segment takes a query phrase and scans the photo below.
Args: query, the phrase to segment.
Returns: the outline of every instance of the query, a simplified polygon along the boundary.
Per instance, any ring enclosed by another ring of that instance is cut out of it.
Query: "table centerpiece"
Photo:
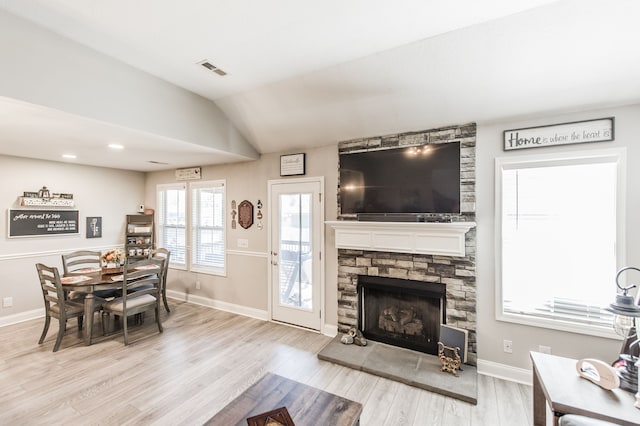
[[[102,254],[101,259],[102,274],[118,273],[122,273],[122,267],[126,261],[126,256],[124,251],[119,248],[111,249]]]

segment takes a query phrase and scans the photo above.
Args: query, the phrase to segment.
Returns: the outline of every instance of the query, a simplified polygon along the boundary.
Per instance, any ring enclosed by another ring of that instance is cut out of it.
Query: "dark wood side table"
[[[622,389],[606,390],[579,376],[575,369],[577,360],[536,352],[530,352],[533,366],[533,413],[535,426],[546,426],[546,407],[547,403],[554,416],[553,424],[557,426],[559,416],[566,414],[576,414],[624,425],[640,425],[640,410],[634,406],[635,400],[635,395]]]
[[[323,425],[350,426],[359,425],[359,420],[362,410],[361,404],[274,374],[268,373],[257,382],[232,401],[206,423],[206,425],[222,425],[226,426],[237,425],[247,426],[247,418],[285,406],[296,426],[315,425]]]

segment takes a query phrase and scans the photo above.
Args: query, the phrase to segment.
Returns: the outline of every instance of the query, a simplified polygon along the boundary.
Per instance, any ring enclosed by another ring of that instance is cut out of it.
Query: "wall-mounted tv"
[[[376,150],[363,152],[343,153],[339,156],[340,168],[340,209],[342,215],[377,214],[423,214],[427,213],[442,214],[460,213],[460,141],[446,143]]]

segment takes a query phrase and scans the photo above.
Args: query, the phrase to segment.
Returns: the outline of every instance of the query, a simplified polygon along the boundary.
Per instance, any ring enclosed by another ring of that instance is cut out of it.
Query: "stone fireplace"
[[[475,123],[417,132],[341,142],[338,147],[340,152],[396,146],[423,145],[457,140],[461,142],[461,213],[447,218],[447,223],[420,223],[360,222],[353,220],[341,220],[327,223],[336,230],[336,246],[338,250],[338,332],[345,333],[352,327],[358,327],[370,336],[372,323],[390,329],[387,337],[370,337],[375,340],[424,352],[433,353],[441,322],[467,330],[469,339],[467,363],[474,366],[477,361],[476,322],[475,202],[475,150],[476,130]],[[382,305],[377,308],[364,306],[359,289],[375,293],[385,279],[396,279],[410,285],[397,291],[394,299],[386,289],[377,296]],[[414,295],[421,292],[429,294],[420,301]]]

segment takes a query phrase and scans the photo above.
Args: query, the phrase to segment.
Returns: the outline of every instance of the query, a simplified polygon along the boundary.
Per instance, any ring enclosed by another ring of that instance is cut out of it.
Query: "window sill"
[[[573,333],[618,340],[622,341],[622,337],[615,333],[614,328],[594,326],[583,324],[579,324],[556,319],[552,319],[540,318],[522,314],[504,313],[496,315],[496,320],[499,321],[513,323],[535,327]]]

